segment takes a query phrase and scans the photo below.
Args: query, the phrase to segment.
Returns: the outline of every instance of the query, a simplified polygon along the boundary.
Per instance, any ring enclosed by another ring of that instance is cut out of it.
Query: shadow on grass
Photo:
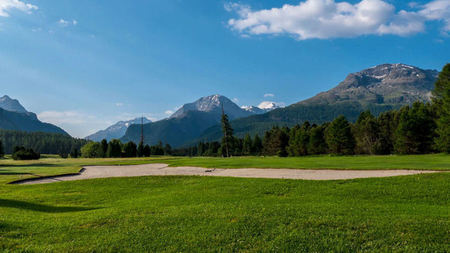
[[[63,167],[60,165],[55,164],[41,163],[32,163],[30,164],[24,164],[20,165],[14,164],[1,164],[0,167],[9,167],[13,168],[15,167],[19,168],[24,167]]]
[[[53,206],[33,203],[21,201],[14,200],[0,199],[0,208],[2,207],[15,208],[34,211],[50,213],[56,213],[77,212],[86,211],[98,209],[98,208],[76,207],[67,207]]]
[[[29,173],[21,172],[13,172],[6,170],[1,170],[0,168],[0,176],[3,175],[29,175]]]

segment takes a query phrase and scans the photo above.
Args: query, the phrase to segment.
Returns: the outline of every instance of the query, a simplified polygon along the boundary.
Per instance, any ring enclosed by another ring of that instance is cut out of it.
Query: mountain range
[[[145,124],[151,123],[152,121],[146,118],[137,118],[127,121],[120,121],[104,130],[99,131],[93,134],[86,137],[85,139],[86,139],[98,142],[104,139],[108,141],[121,138],[125,134],[128,127],[134,124],[141,124],[141,122]]]
[[[201,98],[194,102],[186,104],[179,109],[168,118],[154,122],[144,118],[144,130],[145,144],[155,144],[160,141],[170,144],[174,147],[194,145],[199,141],[208,141],[219,140],[222,135],[220,123],[222,109],[228,115],[236,136],[242,137],[247,133],[261,135],[275,125],[290,126],[307,121],[314,123],[321,123],[331,121],[339,115],[344,115],[351,121],[355,121],[362,111],[369,110],[376,115],[382,112],[411,104],[416,101],[426,102],[431,100],[431,93],[439,72],[434,70],[424,70],[413,66],[402,64],[383,64],[350,74],[340,83],[328,91],[320,93],[313,97],[282,108],[273,102],[264,102],[257,106],[239,106],[225,96],[213,95]],[[0,99],[0,129],[67,134],[64,130],[54,125],[42,122],[37,118],[36,114],[27,111],[18,100],[3,95]],[[110,140],[119,137],[123,142],[130,141],[139,142],[141,135],[141,118],[128,121],[121,121],[105,129],[87,137],[87,139],[98,141],[105,139]]]
[[[10,130],[14,130],[30,132],[35,132],[56,133],[60,134],[69,135],[64,130],[54,125],[47,123],[41,122],[37,117],[35,113],[29,112],[21,105],[19,101],[15,99],[12,99],[6,95],[0,98],[0,129]]]
[[[223,110],[228,116],[230,120],[246,117],[261,112],[255,112],[240,107],[225,96],[216,94],[211,96],[203,97],[192,103],[185,104],[168,118],[155,122],[144,125],[144,131],[145,143],[150,144],[155,144],[161,141],[176,146],[182,145],[198,137],[203,131],[212,126],[219,124]],[[141,132],[141,127],[138,125],[133,125],[128,128],[125,135],[121,139],[123,142],[132,141],[136,142],[140,140]]]
[[[195,102],[184,106],[168,119],[144,125],[145,139],[146,143],[154,144],[160,141],[171,144],[175,147],[190,145],[194,145],[199,141],[209,141],[218,140],[222,137],[221,128],[219,124],[222,104],[231,121],[235,135],[241,137],[247,133],[256,134],[262,134],[275,125],[284,125],[289,126],[306,121],[313,123],[320,123],[331,121],[339,115],[344,115],[351,121],[355,121],[362,111],[369,110],[376,115],[385,111],[399,108],[404,105],[411,104],[415,101],[431,101],[431,92],[439,72],[434,70],[424,70],[413,66],[402,64],[383,64],[350,74],[334,88],[328,91],[320,93],[313,97],[283,108],[276,108],[267,112],[263,110],[265,106],[255,107],[245,107],[241,108],[225,97],[217,95],[202,98]],[[140,128],[132,125],[121,140],[140,140]],[[268,107],[276,107],[276,104],[269,104]]]

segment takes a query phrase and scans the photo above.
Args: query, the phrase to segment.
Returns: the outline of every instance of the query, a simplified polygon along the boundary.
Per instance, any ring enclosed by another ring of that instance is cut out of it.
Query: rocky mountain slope
[[[69,135],[64,130],[54,125],[47,123],[41,122],[34,113],[28,112],[20,105],[17,100],[7,101],[3,100],[3,102],[0,106],[0,129],[8,130],[12,130],[32,132],[56,133],[60,134]],[[12,110],[17,110],[21,111],[25,110],[25,112],[20,112],[5,110],[5,108]]]
[[[313,97],[284,108],[279,108],[264,114],[238,119],[231,122],[237,136],[242,136],[247,133],[256,134],[262,134],[275,125],[285,125],[289,126],[306,121],[314,123],[321,123],[332,120],[342,114],[354,122],[362,111],[369,110],[376,114],[410,104],[416,101],[431,101],[431,91],[437,78],[438,71],[432,70],[424,70],[413,66],[402,64],[383,64],[355,73],[349,74],[345,80],[329,91],[320,93]],[[185,145],[192,145],[200,140],[207,141],[221,139],[221,127],[217,125],[208,129],[198,137]]]
[[[0,98],[0,108],[1,108],[7,111],[22,113],[28,113],[28,111],[21,105],[19,101],[15,99],[11,99],[9,96],[5,95],[4,96]]]
[[[147,124],[152,122],[152,121],[146,118],[138,118],[127,121],[120,121],[109,127],[103,130],[101,130],[93,134],[86,137],[84,138],[86,139],[99,142],[100,141],[104,139],[108,140],[109,141],[113,139],[118,139],[124,136],[128,127],[134,124],[136,124],[140,125],[141,123],[141,119],[144,124]]]
[[[239,118],[249,116],[255,114],[240,107],[233,102],[225,96],[217,95],[210,95],[212,96],[203,97],[192,103],[189,103],[184,105],[172,115],[171,114],[170,118],[181,118],[186,116],[188,112],[193,111],[203,112],[210,113],[213,115],[221,115],[222,111],[222,105],[224,110],[227,114],[230,119]]]
[[[355,101],[363,104],[389,104],[395,106],[401,104],[410,104],[416,101],[430,101],[431,93],[439,71],[431,70],[424,70],[416,67],[403,64],[383,64],[355,73],[349,74],[346,79],[334,88],[326,92],[320,93],[314,97],[301,102],[298,104],[332,104],[350,101]]]
[[[254,112],[243,109],[226,97],[219,95],[210,95],[212,96],[203,97],[192,103],[185,104],[167,119],[162,120],[144,125],[144,129],[145,143],[150,144],[155,144],[161,141],[175,146],[179,146],[190,140],[197,138],[204,130],[219,123],[222,115],[222,108],[231,120],[256,114]],[[130,141],[139,142],[141,133],[140,126],[136,125],[132,125],[128,129],[124,137],[120,139],[125,142]]]

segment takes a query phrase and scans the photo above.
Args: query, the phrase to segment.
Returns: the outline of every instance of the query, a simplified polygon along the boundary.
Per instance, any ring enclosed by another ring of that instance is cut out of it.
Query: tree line
[[[174,150],[174,155],[193,156],[224,156],[266,155],[270,156],[277,155],[282,157],[327,154],[345,155],[362,154],[380,155],[385,154],[423,154],[437,152],[443,152],[450,153],[450,64],[446,64],[439,76],[434,88],[432,103],[417,102],[409,106],[405,106],[399,109],[381,113],[376,117],[369,111],[362,112],[355,123],[351,123],[343,115],[330,122],[318,125],[305,122],[291,128],[274,126],[271,130],[266,131],[262,140],[258,135],[252,137],[248,134],[243,138],[237,138],[233,136],[233,131],[226,115],[222,115],[222,127],[223,137],[221,142],[201,142],[196,146]]]
[[[0,154],[13,154],[15,147],[25,147],[33,150],[38,153],[45,154],[55,154],[66,155],[70,153],[74,150],[80,150],[80,148],[88,142],[86,140],[73,138],[69,136],[61,134],[37,132],[29,132],[9,130],[0,130]]]
[[[109,142],[105,139],[100,142],[90,142],[85,145],[81,149],[81,156],[85,158],[116,158],[125,157],[123,158],[132,157],[149,157],[153,155],[172,155],[172,148],[169,144],[163,145],[162,141],[155,145],[151,146],[149,145],[145,145],[141,142],[137,145],[131,141],[126,143],[122,143],[119,139],[114,139]]]

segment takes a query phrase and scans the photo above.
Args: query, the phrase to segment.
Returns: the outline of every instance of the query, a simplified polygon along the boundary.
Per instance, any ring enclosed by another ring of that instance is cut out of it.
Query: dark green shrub
[[[15,147],[14,149],[14,153],[12,154],[12,158],[15,160],[39,160],[40,158],[40,154],[35,152],[33,149],[27,149],[23,147]]]

